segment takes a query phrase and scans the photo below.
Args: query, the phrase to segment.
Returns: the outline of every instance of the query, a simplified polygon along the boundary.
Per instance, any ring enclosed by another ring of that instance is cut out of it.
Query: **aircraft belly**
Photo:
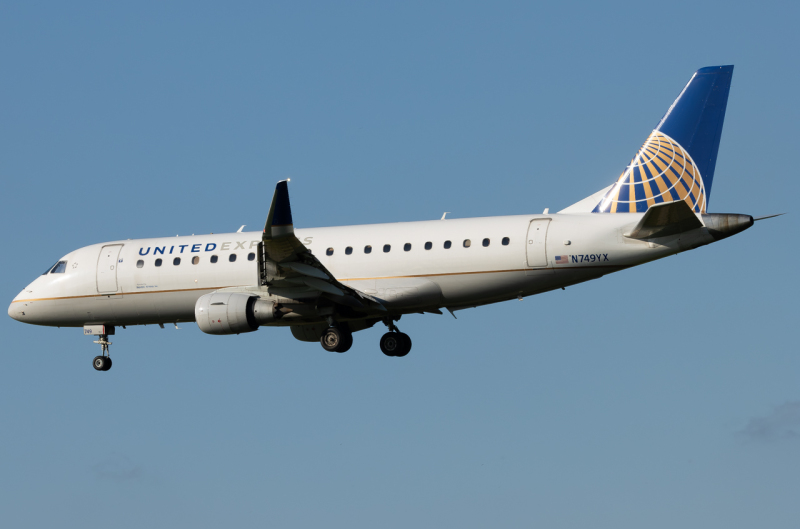
[[[437,283],[425,278],[392,278],[375,280],[374,290],[364,290],[365,293],[373,295],[382,302],[386,309],[426,307],[437,308],[442,306],[442,291]]]
[[[515,271],[451,275],[435,277],[435,280],[442,292],[443,306],[458,305],[473,303],[480,303],[482,299],[493,298],[509,299],[517,296],[535,276],[526,276],[525,270]]]
[[[538,270],[515,271],[437,277],[436,282],[442,290],[443,306],[476,305],[512,299],[520,296],[528,296],[583,282],[601,277],[610,271],[598,269],[542,269]]]
[[[167,292],[161,293],[149,293],[143,296],[151,299],[141,301],[150,303],[158,309],[158,322],[194,321],[195,317],[194,310],[197,299],[201,296],[214,290],[200,291],[192,290],[190,291]],[[148,311],[143,311],[143,315],[148,313]]]
[[[81,326],[88,324],[134,325],[165,322],[194,321],[194,309],[197,298],[213,289],[205,291],[168,292],[163,293],[153,292],[141,295],[83,297],[33,301],[20,304],[19,310],[26,313],[22,318],[27,323],[52,326]]]

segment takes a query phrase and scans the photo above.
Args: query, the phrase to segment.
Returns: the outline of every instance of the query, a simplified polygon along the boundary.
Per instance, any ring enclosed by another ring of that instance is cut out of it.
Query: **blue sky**
[[[3,263],[0,290],[7,302],[62,254],[85,245],[115,239],[259,229],[276,181],[290,176],[295,225],[310,227],[455,217],[534,213],[562,208],[613,182],[697,67],[736,65],[709,211],[760,214],[790,212],[721,243],[561,291],[445,316],[407,316],[400,327],[414,339],[414,351],[402,360],[385,358],[378,350],[379,327],[358,334],[349,353],[335,356],[277,329],[231,337],[204,336],[195,325],[122,329],[113,339],[114,370],[100,375],[89,364],[100,349],[78,330],[40,328],[0,319],[0,513],[14,527],[310,527],[614,527],[795,527],[800,516],[800,353],[797,346],[797,174],[798,4],[694,2],[662,4],[634,2],[545,4],[496,2],[201,3],[9,2],[0,5],[0,160]]]

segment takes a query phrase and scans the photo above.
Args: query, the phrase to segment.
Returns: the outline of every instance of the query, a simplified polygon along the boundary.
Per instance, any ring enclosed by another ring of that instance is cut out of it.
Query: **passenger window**
[[[490,244],[490,240],[489,238],[485,238],[484,240],[483,238],[482,244],[484,247],[488,247]]]
[[[347,246],[345,250],[345,254],[348,255],[352,254],[353,250],[352,247]]]
[[[182,258],[176,257],[173,261],[173,265],[178,266],[176,265],[180,265],[181,259]]]
[[[509,237],[504,237],[502,240],[502,245],[508,245],[510,241]]]
[[[248,261],[254,261],[255,259],[255,253],[251,252],[248,255]]]
[[[139,268],[143,268],[144,264],[144,261],[142,260],[138,260],[136,264],[136,267]]]
[[[59,261],[53,268],[50,273],[64,273],[66,270],[66,266],[67,262],[65,261]]]
[[[391,248],[391,245],[387,244],[386,243],[383,247],[383,252],[386,253],[390,252]]]
[[[155,265],[156,267],[160,267],[162,264],[162,260],[163,259],[159,258],[155,260]]]
[[[372,249],[371,245],[366,245],[364,249],[364,253],[367,254],[371,253]]]
[[[335,250],[331,247],[326,250],[326,255],[329,256],[333,255],[334,251]]]
[[[210,262],[213,263],[217,263],[218,261],[218,256],[216,255],[212,255],[210,259]]]
[[[448,249],[451,248],[451,241],[448,240],[444,242],[444,249]]]
[[[192,264],[195,265],[199,264],[200,261],[199,256],[194,256],[192,259]]]
[[[406,251],[406,252],[411,250],[412,246],[410,243],[406,243],[404,246],[404,251]]]
[[[465,239],[463,243],[463,245],[465,248],[469,248],[471,245],[471,240],[469,239]]]
[[[229,262],[235,262],[237,257],[236,254],[232,253],[229,257]]]
[[[426,242],[424,246],[425,250],[431,250],[432,248],[432,242]]]

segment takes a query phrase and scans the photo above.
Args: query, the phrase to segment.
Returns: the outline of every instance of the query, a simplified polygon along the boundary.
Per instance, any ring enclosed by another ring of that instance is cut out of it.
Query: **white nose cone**
[[[20,319],[20,315],[19,308],[20,304],[18,303],[14,303],[12,302],[9,306],[8,311],[8,315],[12,318],[16,320],[21,321]]]

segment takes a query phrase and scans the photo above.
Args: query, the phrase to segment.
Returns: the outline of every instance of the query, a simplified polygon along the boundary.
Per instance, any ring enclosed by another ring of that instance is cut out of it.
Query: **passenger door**
[[[535,219],[530,222],[527,235],[526,244],[527,265],[531,268],[543,268],[547,266],[548,262],[546,250],[546,240],[548,228],[551,219]]]
[[[96,277],[97,287],[97,291],[102,294],[109,293],[116,293],[118,289],[117,274],[118,258],[123,245],[119,244],[115,245],[109,245],[102,247],[98,260]]]

